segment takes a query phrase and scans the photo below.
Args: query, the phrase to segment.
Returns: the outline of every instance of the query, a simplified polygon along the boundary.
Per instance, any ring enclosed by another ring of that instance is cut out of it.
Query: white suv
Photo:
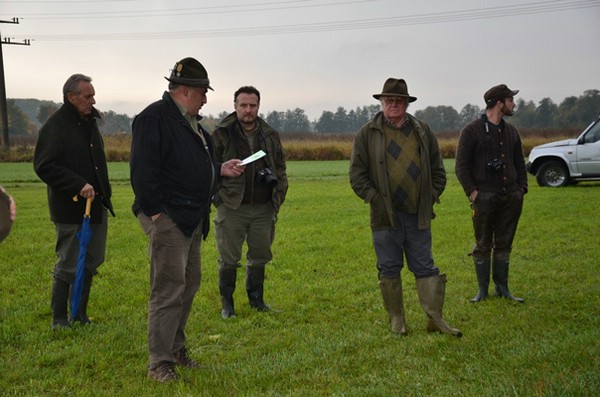
[[[558,141],[537,146],[532,149],[528,158],[527,167],[528,172],[536,176],[537,181],[540,186],[558,187],[582,180],[600,180],[600,117],[599,117],[589,125],[578,138]]]

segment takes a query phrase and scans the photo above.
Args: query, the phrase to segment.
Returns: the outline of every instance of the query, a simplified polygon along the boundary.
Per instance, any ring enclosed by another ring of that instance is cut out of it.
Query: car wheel
[[[537,181],[540,186],[557,187],[564,186],[568,184],[570,179],[568,172],[566,168],[561,162],[555,161],[547,161],[540,166],[536,175]]]

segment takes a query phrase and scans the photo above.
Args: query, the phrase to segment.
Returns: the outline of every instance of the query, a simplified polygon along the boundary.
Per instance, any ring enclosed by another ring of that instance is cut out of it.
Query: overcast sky
[[[102,111],[111,110],[133,116],[150,103],[160,98],[167,85],[165,78],[176,61],[188,56],[195,57],[207,68],[213,89],[201,114],[209,115],[232,110],[233,92],[242,85],[254,85],[262,92],[261,112],[265,114],[273,110],[304,109],[310,120],[318,119],[324,110],[335,111],[340,105],[348,110],[376,103],[371,94],[379,93],[387,77],[405,78],[410,94],[418,98],[408,112],[439,105],[453,106],[459,112],[467,103],[483,106],[482,94],[491,86],[502,83],[521,91],[517,97],[536,102],[548,97],[558,104],[567,96],[579,96],[587,89],[600,89],[600,0],[537,1],[533,0],[477,1],[331,0],[117,0],[0,0],[0,20],[7,21],[18,16],[20,24],[0,23],[0,34],[16,43],[31,38],[31,46],[2,45],[7,98],[34,98],[62,102],[62,85],[70,74],[83,73],[91,76],[96,90],[96,107]]]

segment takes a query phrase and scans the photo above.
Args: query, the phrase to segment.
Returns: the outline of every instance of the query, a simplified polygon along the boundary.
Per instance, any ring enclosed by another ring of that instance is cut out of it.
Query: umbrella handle
[[[85,210],[84,217],[89,218],[91,213],[91,208],[92,198],[90,197],[86,199],[86,205]],[[77,202],[78,200],[78,195],[76,195],[73,197],[73,201]]]

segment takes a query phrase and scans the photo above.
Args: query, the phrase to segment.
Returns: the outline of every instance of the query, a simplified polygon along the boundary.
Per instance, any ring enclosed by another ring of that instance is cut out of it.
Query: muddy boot
[[[443,318],[443,310],[445,295],[446,274],[441,274],[433,276],[420,278],[416,278],[416,285],[421,305],[428,318],[427,332],[433,332],[437,331],[459,337],[463,336],[461,331],[448,325]]]
[[[493,278],[495,285],[496,295],[502,297],[516,301],[521,303],[525,302],[523,298],[516,297],[511,294],[508,287],[508,281],[509,263],[508,259],[504,260],[496,258],[494,258],[492,267],[493,269]]]
[[[407,330],[405,322],[403,303],[403,295],[401,278],[386,278],[381,276],[378,283],[383,297],[384,306],[390,317],[391,331],[394,333],[402,335],[407,335]]]
[[[246,288],[249,300],[249,305],[259,311],[271,311],[270,307],[264,303],[263,294],[264,287],[265,267],[263,266],[246,266]]]
[[[476,296],[469,300],[472,302],[478,302],[487,298],[488,294],[488,290],[490,279],[490,267],[491,263],[489,259],[487,260],[480,260],[474,259],[475,270],[478,282],[479,290]]]
[[[237,267],[221,267],[219,270],[219,289],[222,307],[221,313],[223,320],[235,316],[233,293],[234,293],[236,285]]]
[[[68,307],[70,284],[67,282],[62,280],[55,276],[52,287],[52,292],[51,307],[53,315],[52,329],[66,328],[70,326],[68,319]]]

